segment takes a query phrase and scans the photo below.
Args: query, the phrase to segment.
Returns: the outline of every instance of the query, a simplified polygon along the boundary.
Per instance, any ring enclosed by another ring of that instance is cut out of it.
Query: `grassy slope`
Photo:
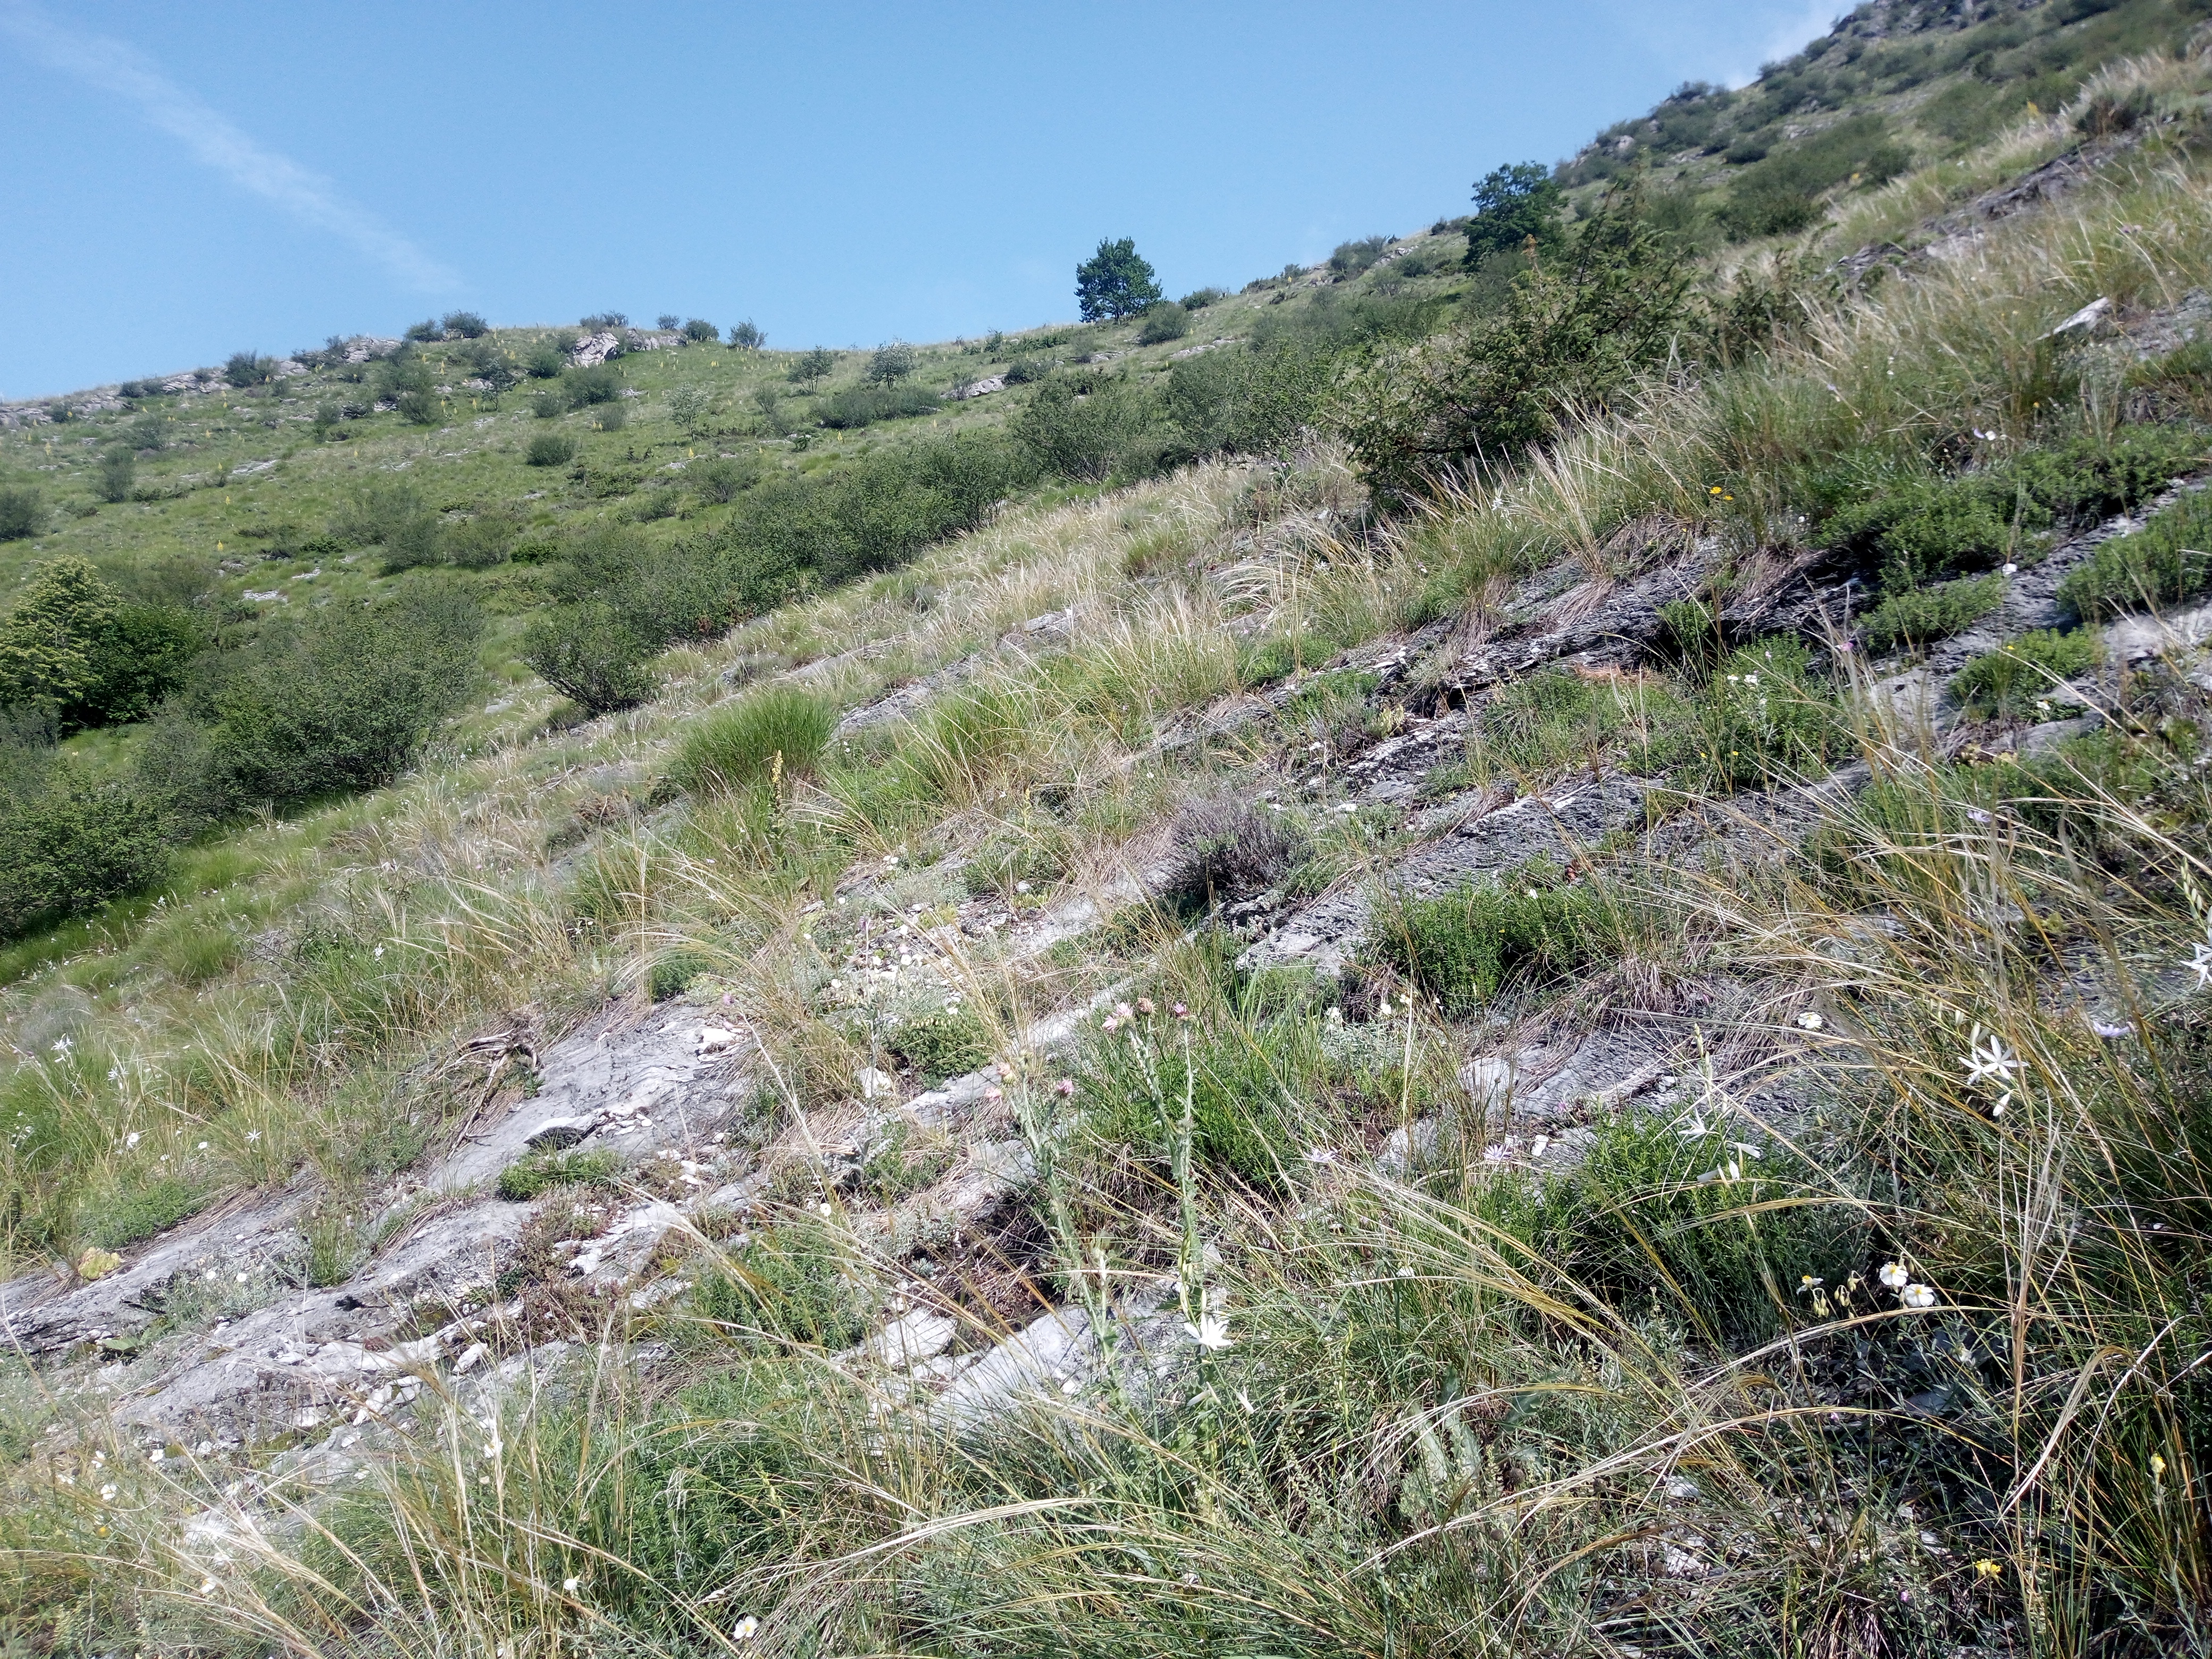
[[[2207,1572],[2193,1412],[2120,1387],[2109,1430],[2068,1435],[2073,1382],[2125,1360],[2171,1384],[2199,1334],[2159,1333],[2202,1240],[2174,1194],[2203,1191],[2192,1097],[2156,1074],[2202,1052],[2159,975],[2198,927],[2170,872],[2203,867],[2202,788],[2152,740],[2123,799],[2103,758],[2048,782],[2109,860],[2088,875],[2024,804],[2002,849],[1965,827],[1990,783],[1930,764],[1869,702],[1864,744],[1905,793],[1838,812],[1897,929],[1871,930],[1808,866],[1757,875],[1629,860],[1613,877],[1657,918],[1640,948],[1674,983],[1726,971],[1762,988],[1743,1028],[1768,1042],[1809,995],[1860,1044],[1808,1169],[1700,1218],[1707,1235],[1832,1212],[1844,1239],[1789,1231],[1766,1266],[1844,1276],[1896,1254],[1945,1291],[1944,1345],[1916,1339],[1867,1288],[1853,1306],[1897,1378],[1942,1381],[1973,1405],[1957,1432],[1920,1433],[1886,1400],[1864,1443],[1838,1447],[1835,1331],[1784,1291],[1793,1347],[1741,1360],[1696,1316],[1661,1317],[1647,1284],[1578,1279],[1498,1243],[1526,1218],[1472,1155],[1419,1186],[1321,1178],[1293,1215],[1228,1182],[1181,1191],[1212,1255],[1185,1251],[1151,1199],[1125,1217],[1096,1188],[1095,1236],[1225,1296],[1238,1348],[1206,1358],[1170,1409],[1088,1399],[990,1457],[957,1456],[919,1422],[883,1437],[859,1388],[800,1353],[763,1364],[713,1355],[684,1405],[690,1462],[732,1501],[690,1535],[623,1493],[677,1479],[656,1420],[614,1375],[591,1442],[533,1429],[528,1460],[399,1465],[376,1517],[351,1531],[396,1595],[361,1599],[359,1619],[401,1648],[557,1643],[598,1613],[687,1651],[726,1646],[735,1608],[761,1607],[783,1638],[861,1650],[1081,1644],[1085,1650],[1644,1650],[1725,1634],[1809,1653],[1977,1639],[2000,1650],[2081,1651],[2102,1629],[2160,1652],[2187,1647]],[[1492,501],[1459,501],[1362,550],[1316,540],[1316,511],[1353,506],[1357,489],[1325,456],[1279,477],[1219,467],[1006,520],[893,574],[678,654],[670,696],[637,713],[541,737],[544,700],[386,794],[211,848],[168,903],[127,909],[11,993],[17,1111],[51,1115],[94,1188],[123,1200],[179,1158],[207,1190],[312,1168],[334,1187],[372,1182],[356,1152],[392,1101],[436,1118],[408,1060],[501,1005],[591,997],[679,938],[708,944],[797,1076],[834,1093],[850,1040],[820,996],[835,951],[802,950],[805,904],[848,864],[905,848],[917,870],[871,899],[899,910],[949,896],[938,855],[975,846],[1042,788],[1073,785],[1081,803],[1067,885],[1100,887],[1186,793],[1285,786],[1301,726],[1162,757],[1154,732],[1237,690],[1250,636],[1372,638],[1449,602],[1478,629],[1532,568],[1612,577],[1604,544],[1624,520],[1662,516],[1747,564],[1793,556],[1791,500],[1806,459],[1983,426],[2030,429],[2017,364],[2042,330],[2091,296],[2164,304],[2212,276],[2212,185],[2175,143],[2117,185],[1877,295],[1824,311],[1801,343],[1571,436],[1548,465]],[[732,665],[755,676],[830,657],[821,684],[848,707],[1075,601],[1091,610],[1066,659],[998,669],[958,707],[1000,711],[980,726],[922,717],[793,795],[772,845],[738,805],[654,806],[651,784]],[[2097,1042],[2037,984],[2038,955],[1998,918],[2005,902],[2111,939],[2150,1066]],[[978,990],[1040,1011],[1127,963],[1103,942],[1039,969],[981,961]],[[1999,1125],[1956,1064],[1970,1020],[2027,1061],[2022,1104]],[[1422,1020],[1419,1073],[1393,1078],[1400,1106],[1445,1103],[1455,1060],[1498,1033]],[[1336,878],[1356,881],[1387,854],[1391,820],[1329,840],[1340,782],[1299,797]],[[274,1556],[224,1592],[210,1635],[301,1604]],[[125,1529],[188,1601],[205,1552],[173,1553],[153,1492]],[[1170,949],[1156,981],[1229,1022],[1212,968]],[[2121,1215],[2094,1258],[2069,1255],[2039,1217]],[[1954,191],[2036,158],[2033,130],[1938,179]],[[712,1545],[719,1603],[697,1615],[674,1560]],[[379,1540],[398,1534],[453,1566],[420,1593]],[[1674,1191],[1697,1171],[1630,1156],[1616,1176],[1635,1191]],[[52,1494],[58,1532],[94,1555],[96,1510]],[[2003,1514],[1954,1495],[1990,1476],[1959,1443],[2002,1466]],[[945,1546],[870,1554],[923,1517],[951,1525]],[[1558,1238],[1612,1215],[1602,1194],[1568,1195]],[[1573,742],[1522,752],[1524,785],[1565,770]],[[1934,193],[1926,176],[1890,187],[1888,213]],[[993,1511],[1009,1498],[1063,1504],[1024,1518]],[[1942,1371],[1965,1344],[2003,1359]],[[155,1601],[164,1640],[195,1628]],[[497,1520],[466,1477],[496,1478]],[[1710,1564],[1674,1572],[1659,1540]]]

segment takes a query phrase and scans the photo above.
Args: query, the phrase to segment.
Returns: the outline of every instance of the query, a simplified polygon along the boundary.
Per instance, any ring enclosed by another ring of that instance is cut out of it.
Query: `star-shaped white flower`
[[[1968,1055],[1962,1061],[1968,1085],[1984,1085],[1996,1091],[1999,1096],[1992,1109],[1992,1115],[2001,1115],[2011,1102],[2014,1074],[2026,1070],[2026,1063],[2008,1050],[2000,1036],[1993,1033],[1985,1039],[1978,1024],[1972,1029]]]
[[[2197,975],[2197,989],[2203,990],[2212,988],[2212,942],[2199,941],[2193,944],[2191,957],[2180,965],[2185,969]],[[2208,927],[2208,933],[2212,934],[2212,927]]]
[[[1210,1352],[1229,1349],[1234,1344],[1227,1333],[1225,1320],[1216,1315],[1201,1313],[1196,1323],[1186,1322],[1183,1327],[1186,1333],[1197,1346]]]

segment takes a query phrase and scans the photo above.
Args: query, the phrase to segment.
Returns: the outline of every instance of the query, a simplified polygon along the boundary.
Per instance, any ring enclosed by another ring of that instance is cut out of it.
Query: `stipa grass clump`
[[[1195,911],[1254,898],[1281,881],[1304,855],[1308,842],[1300,827],[1285,821],[1284,813],[1230,797],[1213,797],[1187,803],[1172,824],[1173,862],[1161,889],[1163,897],[1177,908]]]
[[[836,704],[796,686],[775,685],[750,692],[726,707],[708,714],[688,732],[671,775],[679,787],[694,793],[726,793],[763,780],[811,775],[836,730],[839,715]]]

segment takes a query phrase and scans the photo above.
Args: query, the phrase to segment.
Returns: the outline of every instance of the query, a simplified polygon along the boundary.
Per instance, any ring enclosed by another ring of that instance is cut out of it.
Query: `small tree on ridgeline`
[[[1468,244],[1466,262],[1470,269],[1477,267],[1493,252],[1522,247],[1532,236],[1540,249],[1549,252],[1564,238],[1558,220],[1565,198],[1550,168],[1537,161],[1498,167],[1475,185],[1473,198],[1476,211],[1467,228]]]
[[[1093,258],[1078,265],[1076,293],[1083,320],[1119,319],[1139,313],[1163,297],[1153,268],[1136,252],[1132,237],[1118,240],[1103,239]]]

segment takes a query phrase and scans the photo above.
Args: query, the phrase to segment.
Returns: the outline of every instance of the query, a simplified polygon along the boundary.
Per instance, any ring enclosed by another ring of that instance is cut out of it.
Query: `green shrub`
[[[680,331],[685,339],[693,343],[709,343],[719,340],[720,331],[718,326],[705,319],[695,317],[685,320]]]
[[[932,414],[943,406],[938,396],[925,386],[901,385],[866,385],[841,388],[822,399],[817,410],[821,424],[833,429],[852,429],[890,419]]]
[[[762,467],[757,456],[749,454],[738,459],[714,456],[689,464],[684,477],[703,501],[726,505],[761,479]]]
[[[526,449],[525,459],[526,465],[538,467],[564,465],[574,460],[577,452],[577,440],[571,434],[564,432],[547,431],[532,434]]]
[[[836,704],[794,685],[774,685],[756,690],[703,716],[686,734],[672,775],[680,787],[696,794],[726,792],[769,777],[811,775],[835,732],[839,717]]]
[[[1205,287],[1186,295],[1177,302],[1186,312],[1196,312],[1230,296],[1226,290],[1215,287]]]
[[[619,397],[623,384],[618,371],[611,365],[602,364],[575,370],[566,377],[563,386],[572,407],[579,409],[608,404]]]
[[[479,313],[464,310],[458,310],[447,314],[440,325],[444,335],[472,340],[483,337],[490,331],[489,325]]]
[[[386,784],[413,760],[441,721],[475,690],[483,612],[451,580],[416,579],[379,605],[334,604],[301,621],[271,618],[246,648],[203,659],[186,704],[206,728],[211,790],[227,810],[248,804],[286,805]]]
[[[6,757],[6,793],[0,797],[0,939],[12,939],[70,916],[84,914],[119,896],[142,890],[163,878],[169,867],[168,824],[157,803],[121,781],[95,778],[74,762],[15,750]]]
[[[517,535],[515,522],[503,513],[482,509],[469,519],[445,528],[441,538],[445,560],[459,568],[481,569],[493,568],[508,559]]]
[[[0,541],[26,539],[40,532],[44,522],[43,505],[37,491],[27,487],[0,489]]]
[[[101,501],[117,504],[130,499],[135,484],[137,457],[128,447],[117,447],[109,450],[102,456],[95,475],[94,490]]]
[[[2154,607],[2194,599],[2212,589],[2212,492],[2197,491],[2183,495],[2154,515],[2141,530],[2106,540],[2094,550],[2087,560],[2064,578],[2057,591],[2059,602],[2084,622],[2102,619],[2148,605]]]
[[[682,994],[700,975],[711,971],[714,965],[713,959],[700,951],[680,949],[666,952],[654,961],[648,970],[647,985],[649,999],[655,1003],[665,1002]]]
[[[592,424],[595,429],[610,432],[624,429],[628,422],[628,409],[623,403],[614,402],[597,406],[592,416]]]
[[[224,365],[223,374],[228,384],[235,388],[245,389],[268,381],[276,368],[275,360],[249,350],[232,354]]]
[[[568,1185],[593,1187],[611,1185],[624,1167],[621,1157],[611,1149],[590,1149],[530,1152],[502,1170],[496,1182],[497,1196],[510,1202],[528,1202],[554,1187]]]
[[[1991,477],[1976,475],[1965,477],[1921,477],[1904,481],[1836,514],[1827,529],[1837,544],[1877,566],[1877,586],[1887,595],[1990,568],[2003,562],[2015,543],[2008,492]]]
[[[929,1011],[902,1020],[889,1035],[890,1046],[931,1085],[978,1070],[992,1057],[989,1035],[975,1015],[963,1006]]]
[[[1161,401],[1144,386],[1121,375],[1103,378],[1086,396],[1064,374],[1047,380],[1009,426],[1013,435],[1046,471],[1074,479],[1102,483],[1112,478],[1145,476],[1154,469],[1166,448],[1171,434]]]
[[[787,378],[793,384],[807,385],[827,377],[835,371],[838,356],[834,351],[817,346],[797,356],[791,363]]]
[[[1138,343],[1141,345],[1158,344],[1185,337],[1190,332],[1191,324],[1188,310],[1177,302],[1163,301],[1148,308],[1144,314],[1138,335]]]
[[[593,601],[556,607],[534,617],[526,630],[520,653],[521,660],[553,688],[593,715],[631,707],[650,699],[658,688],[657,678],[647,665],[659,647],[605,601]]]
[[[728,328],[728,343],[732,349],[759,349],[766,346],[767,334],[754,324],[751,319],[748,319]]]
[[[864,1269],[828,1226],[806,1218],[797,1218],[754,1235],[750,1242],[732,1250],[723,1262],[702,1276],[692,1298],[697,1314],[744,1346],[798,1344],[834,1351],[851,1346],[866,1334],[876,1302]]]
[[[1890,594],[1858,621],[1858,633],[1869,649],[1884,653],[1899,645],[1919,647],[1956,634],[1998,607],[2002,601],[2005,583],[2002,575],[1991,574],[1896,592]]]
[[[1830,689],[1813,676],[1808,648],[1795,639],[1773,638],[1739,649],[1720,664],[1698,698],[1690,706],[1688,728],[1678,740],[1684,751],[1674,763],[1675,775],[1690,787],[1713,793],[1737,787],[1784,783],[1824,772],[1850,749],[1850,736]]]
[[[1498,884],[1471,883],[1452,894],[1432,899],[1399,897],[1377,908],[1376,937],[1377,957],[1437,1000],[1455,1018],[1473,1012],[1508,988],[1551,985],[1613,960],[1620,952],[1615,907],[1589,882],[1559,884],[1543,868],[1532,866],[1503,878]]]
[[[2037,702],[2051,701],[2064,684],[2101,660],[2101,645],[2094,633],[2037,629],[2025,633],[1996,649],[1977,657],[1951,681],[1951,692],[1972,717],[2014,720],[2033,712]]]
[[[532,378],[542,380],[557,380],[567,368],[567,350],[558,344],[548,343],[534,347],[523,360],[526,371]]]

